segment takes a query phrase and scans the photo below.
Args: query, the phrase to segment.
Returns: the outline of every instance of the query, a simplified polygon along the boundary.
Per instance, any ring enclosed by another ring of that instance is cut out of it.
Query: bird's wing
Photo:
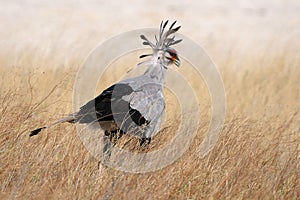
[[[165,103],[162,86],[154,83],[144,85],[138,90],[134,91],[131,95],[123,97],[123,98],[130,103],[130,107],[139,113],[142,118],[146,120],[146,126],[136,126],[128,125],[127,120],[125,124],[125,128],[130,127],[131,130],[133,130],[132,134],[137,135],[143,137],[149,138],[159,130],[160,128],[162,118],[165,108]]]
[[[138,77],[138,78],[126,80],[113,85],[105,90],[98,96],[80,108],[80,111],[76,114],[78,123],[90,123],[98,121],[111,121],[116,124],[122,131],[126,132],[130,129],[135,132],[138,129],[142,131],[141,127],[145,127],[144,125],[151,127],[156,123],[161,116],[165,108],[165,104],[162,85],[149,81],[142,77]]]
[[[136,110],[149,122],[154,120],[161,116],[165,108],[165,103],[162,85],[155,83],[151,83],[143,84],[129,95],[121,98],[130,103],[131,108]]]
[[[77,122],[82,123],[90,123],[98,121],[115,121],[120,124],[126,119],[130,116],[135,123],[140,126],[143,124],[148,123],[144,117],[143,117],[139,111],[132,108],[130,102],[125,98],[134,94],[133,88],[127,83],[117,83],[106,89],[98,96],[94,99],[90,101],[80,108],[80,111],[76,113]]]
[[[79,112],[77,112],[77,121],[80,123],[91,123],[97,121],[110,121],[114,119],[113,116],[111,105],[117,106],[117,108],[116,109],[128,106],[128,102],[126,102],[121,98],[124,96],[130,95],[133,91],[133,89],[127,84],[123,84],[117,83],[104,90],[102,93],[92,100],[88,102],[83,106],[81,107]]]

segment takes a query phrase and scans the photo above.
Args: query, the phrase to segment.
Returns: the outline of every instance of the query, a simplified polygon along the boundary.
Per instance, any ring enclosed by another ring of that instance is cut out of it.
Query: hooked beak
[[[173,57],[172,60],[174,64],[178,67],[180,67],[181,62],[180,61],[179,57],[175,56],[177,57]]]

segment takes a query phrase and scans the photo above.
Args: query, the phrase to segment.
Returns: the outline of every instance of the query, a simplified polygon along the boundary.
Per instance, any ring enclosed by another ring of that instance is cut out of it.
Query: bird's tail
[[[38,134],[43,130],[47,128],[49,128],[57,124],[64,123],[64,122],[75,123],[76,121],[76,114],[78,113],[74,113],[69,115],[68,116],[61,119],[49,125],[42,127],[36,129],[30,132],[29,136],[31,137]]]

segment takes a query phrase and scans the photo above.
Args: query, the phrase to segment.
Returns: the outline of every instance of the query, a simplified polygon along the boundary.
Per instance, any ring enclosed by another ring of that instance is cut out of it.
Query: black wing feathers
[[[119,83],[112,86],[106,89],[98,96],[80,108],[80,110],[77,114],[77,122],[82,123],[89,123],[97,121],[113,121],[117,120],[120,122],[116,124],[122,124],[127,125],[120,120],[128,119],[129,114],[131,120],[135,122],[135,124],[140,126],[144,124],[148,124],[149,123],[142,115],[139,111],[134,109],[130,107],[130,103],[121,98],[131,94],[135,91],[127,84],[123,84]],[[115,113],[113,115],[112,106],[113,104]]]

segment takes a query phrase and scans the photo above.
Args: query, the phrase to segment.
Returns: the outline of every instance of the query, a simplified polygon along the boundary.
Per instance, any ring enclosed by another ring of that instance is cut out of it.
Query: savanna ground
[[[227,100],[226,120],[216,146],[205,158],[199,158],[199,147],[210,123],[210,97],[203,81],[190,84],[198,87],[197,95],[201,112],[201,120],[196,137],[189,148],[180,159],[163,169],[152,172],[137,174],[127,173],[104,167],[100,172],[97,160],[86,150],[77,134],[75,126],[68,124],[58,125],[33,138],[29,138],[28,133],[35,128],[64,116],[72,111],[72,102],[73,86],[77,71],[90,51],[100,40],[104,41],[113,33],[120,33],[119,29],[103,32],[95,27],[90,30],[79,30],[81,26],[85,28],[101,22],[99,14],[93,14],[94,8],[64,5],[56,12],[66,18],[71,9],[79,12],[81,22],[88,21],[88,24],[81,25],[72,11],[73,18],[63,21],[53,17],[50,21],[47,17],[55,14],[56,6],[35,4],[27,7],[42,8],[37,14],[41,19],[34,20],[33,10],[25,11],[24,17],[18,18],[15,26],[9,19],[14,19],[20,8],[15,4],[7,3],[7,14],[0,18],[7,29],[2,34],[0,68],[1,83],[0,100],[0,199],[181,199],[299,199],[300,195],[300,60],[299,28],[293,25],[299,23],[299,15],[275,18],[271,9],[246,10],[246,16],[250,15],[249,20],[233,21],[241,26],[223,24],[223,18],[236,19],[230,14],[226,13],[227,6],[211,11],[215,18],[205,23],[213,25],[200,27],[212,30],[215,25],[221,33],[199,33],[206,49],[219,68],[224,84]],[[172,118],[176,113],[177,107],[170,92],[166,91],[167,103],[167,111],[171,117],[166,121],[167,127],[162,133],[153,139],[150,148],[156,148],[169,140],[177,126],[179,120]],[[176,5],[170,15],[175,19],[179,15],[183,15],[183,34],[199,39],[193,25],[185,25],[189,31],[184,32],[185,22],[191,19],[184,11],[176,10]],[[153,28],[166,15],[158,15],[154,19],[143,21],[136,27],[132,23],[119,25],[125,29],[143,27],[149,22]],[[126,70],[122,69],[99,85],[99,91],[112,83]],[[268,23],[272,21],[282,23],[282,29]],[[242,24],[250,25],[257,21],[257,26],[246,29]],[[38,30],[44,22],[50,24],[43,30]],[[234,33],[226,30],[227,26],[235,27]],[[116,14],[117,20],[124,15]],[[184,62],[180,70],[184,73]],[[154,15],[150,11],[146,16]],[[45,10],[50,13],[41,14]],[[136,64],[129,62],[129,66]],[[33,24],[28,23],[33,20]]]

